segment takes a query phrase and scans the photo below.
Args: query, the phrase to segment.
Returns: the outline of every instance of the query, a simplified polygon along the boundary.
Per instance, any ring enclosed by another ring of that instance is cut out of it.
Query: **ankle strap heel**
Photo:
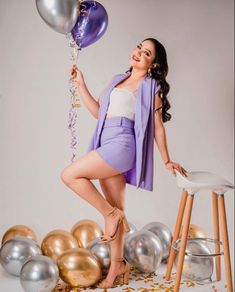
[[[111,259],[111,261],[120,262],[125,261],[125,258],[123,257],[119,257],[121,258],[115,258]]]
[[[118,257],[114,258],[111,258],[111,261],[120,262],[124,262],[125,266],[125,267],[121,273],[116,275],[116,277],[121,276],[123,276],[122,279],[123,284],[128,284],[129,282],[130,265],[124,257]],[[99,288],[112,288],[117,287],[111,283],[110,285],[107,279],[104,279],[104,280],[96,286]]]
[[[130,265],[124,257],[120,257],[122,258],[117,258],[111,259],[111,261],[122,262],[126,263],[125,264],[125,270],[121,275],[123,276],[122,280],[123,284],[128,284],[129,282],[130,266]]]
[[[102,234],[100,243],[106,243],[110,242],[115,239],[116,239],[118,228],[121,223],[123,224],[123,227],[125,232],[129,232],[130,231],[130,227],[129,226],[123,210],[120,209],[116,207],[113,207],[105,216],[105,218],[109,217],[111,215],[116,212],[117,212],[116,218],[119,217],[116,220],[115,229],[112,235],[106,234],[103,235]]]
[[[126,262],[126,270],[123,275],[123,284],[127,284],[125,285],[129,284],[129,279],[130,267],[129,263]]]

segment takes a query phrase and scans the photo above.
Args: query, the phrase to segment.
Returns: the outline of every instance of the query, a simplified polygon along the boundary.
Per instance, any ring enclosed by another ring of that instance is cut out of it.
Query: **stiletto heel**
[[[123,225],[125,232],[129,232],[130,230],[130,228],[128,222],[126,218],[126,216],[124,216],[123,219]]]
[[[129,284],[129,279],[130,267],[129,263],[127,263],[125,259],[124,260],[126,264],[126,270],[123,275],[123,284],[127,284],[125,285]]]

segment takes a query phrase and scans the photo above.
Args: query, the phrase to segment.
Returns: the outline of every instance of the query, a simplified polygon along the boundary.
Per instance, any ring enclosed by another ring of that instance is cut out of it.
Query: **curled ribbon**
[[[70,77],[69,80],[69,90],[71,95],[70,98],[70,107],[69,111],[68,128],[71,132],[71,138],[72,136],[71,143],[72,155],[71,162],[73,162],[76,157],[77,136],[76,133],[77,111],[77,107],[78,109],[81,105],[80,101],[77,87],[74,85],[74,81],[72,77]],[[71,32],[67,33],[66,36],[68,40],[68,44],[71,49],[71,59],[76,66],[77,64],[79,52],[82,48],[82,44],[77,41],[79,40],[82,35],[84,27],[87,23],[89,18],[90,9],[87,14],[86,6],[83,4],[84,0],[80,0],[80,13],[82,16],[87,15],[86,22],[84,22],[83,26],[80,26],[76,36],[74,40]],[[93,2],[94,6],[96,6],[96,4],[95,0]]]
[[[78,109],[81,105],[78,93],[78,89],[77,88],[74,84],[73,78],[71,76],[69,79],[70,103],[69,115],[68,124],[68,128],[71,132],[71,138],[72,136],[71,143],[72,155],[71,162],[73,162],[76,157],[77,136],[76,133],[77,112],[77,107]],[[82,48],[79,48],[73,39],[73,38],[70,32],[67,35],[69,46],[71,49],[71,60],[75,63],[73,64],[77,64],[78,57],[79,51]]]

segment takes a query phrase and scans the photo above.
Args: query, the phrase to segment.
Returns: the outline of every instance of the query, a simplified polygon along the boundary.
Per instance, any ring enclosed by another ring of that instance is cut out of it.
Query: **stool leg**
[[[187,241],[188,234],[191,216],[193,203],[194,195],[188,195],[187,198],[185,213],[185,215],[181,239],[180,247],[179,252],[177,265],[176,270],[176,277],[174,287],[174,292],[178,292],[179,290],[182,273],[183,266],[185,253]]]
[[[212,199],[213,217],[213,223],[214,235],[214,239],[219,241],[220,240],[219,229],[219,223],[218,204],[218,197],[217,193],[213,192],[212,193]],[[215,260],[216,260],[216,277],[217,281],[220,281],[221,279],[221,261],[220,256],[217,256]],[[215,243],[215,253],[220,253],[220,245],[219,243]]]
[[[183,217],[186,203],[188,193],[186,192],[188,191],[183,190],[179,207],[176,223],[172,242],[176,241],[178,239],[182,222]],[[168,260],[167,269],[165,277],[166,280],[169,280],[170,278],[173,265],[175,257],[175,251],[171,246]]]
[[[219,210],[221,226],[222,241],[224,253],[224,258],[226,275],[227,287],[227,291],[231,292],[233,291],[232,278],[231,266],[230,257],[229,245],[228,232],[227,225],[226,212],[225,208],[224,195],[219,195],[219,200],[218,198],[219,204]]]

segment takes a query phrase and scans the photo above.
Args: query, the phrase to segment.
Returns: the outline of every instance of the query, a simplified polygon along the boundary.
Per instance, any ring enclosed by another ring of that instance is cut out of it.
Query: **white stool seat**
[[[234,188],[233,184],[225,179],[213,173],[205,171],[192,171],[187,173],[187,177],[183,176],[179,171],[175,169],[176,173],[176,180],[178,187],[183,188],[191,195],[201,190],[209,190],[213,191],[218,194],[224,194],[227,190],[232,189]]]

